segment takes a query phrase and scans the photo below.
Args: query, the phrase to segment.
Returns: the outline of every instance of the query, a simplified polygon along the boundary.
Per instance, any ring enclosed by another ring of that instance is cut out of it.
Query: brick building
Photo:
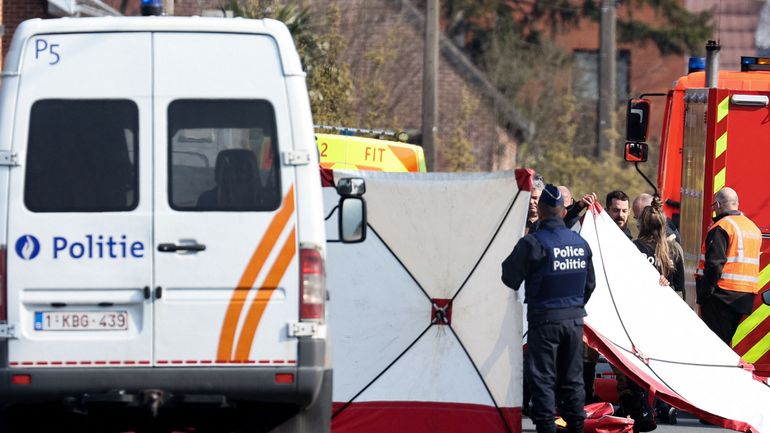
[[[419,131],[421,123],[422,57],[424,17],[415,0],[316,0],[311,3],[319,14],[331,4],[338,5],[343,13],[341,30],[348,44],[342,59],[349,64],[355,85],[353,99],[356,113],[366,113],[371,102],[366,99],[367,86],[377,83],[388,89],[386,100],[378,101],[389,123],[413,132]],[[515,167],[516,144],[531,132],[531,128],[477,67],[448,38],[442,37],[439,71],[439,133],[442,140],[451,140],[460,132],[473,143],[478,168],[485,171]],[[770,50],[770,38],[762,37],[762,26],[758,25],[762,10],[766,5],[765,0],[682,0],[682,4],[691,11],[711,10],[715,12],[715,36],[722,44],[722,68],[736,68],[739,55],[754,55],[758,49]],[[617,92],[620,112],[626,98],[644,92],[663,92],[680,76],[686,72],[686,55],[662,55],[653,42],[618,44]],[[0,4],[4,29],[2,52],[4,57],[14,30],[22,20],[37,17],[117,15],[138,15],[139,0],[4,0]],[[574,54],[573,90],[586,107],[585,111],[590,118],[598,95],[599,25],[584,19],[579,27],[555,36],[556,45]],[[222,0],[175,0],[174,15],[207,15],[223,13]],[[651,9],[634,10],[634,18],[652,24],[658,19]],[[658,139],[662,110],[656,110],[651,127],[653,144]],[[388,61],[376,66],[371,57],[375,52],[386,53]],[[618,10],[619,17],[625,14],[625,1]],[[359,124],[346,126],[380,126]],[[468,106],[477,107],[468,113]]]
[[[671,87],[675,79],[687,72],[687,56],[675,54],[663,55],[653,42],[637,42],[635,43],[617,43],[616,93],[618,98],[618,111],[624,111],[626,100],[630,97],[635,97],[642,93],[657,93],[664,92]],[[600,23],[585,19],[579,27],[556,36],[555,40],[556,44],[566,50],[571,51],[575,62],[573,88],[579,100],[588,108],[597,111],[599,74],[598,62],[600,43]],[[653,115],[650,126],[650,142],[655,143],[659,142],[663,113],[662,109],[653,110]],[[633,10],[634,19],[650,24],[654,23],[659,19],[649,7]],[[622,4],[616,12],[619,17],[627,15],[626,5]],[[594,120],[597,116],[589,110],[588,120]],[[662,108],[663,104],[657,103],[654,108]],[[623,131],[624,125],[619,126]],[[621,114],[620,119],[625,119]]]
[[[313,3],[317,7],[322,8],[330,4],[336,4],[344,11],[341,28],[348,42],[344,60],[350,65],[355,87],[354,102],[357,112],[364,113],[367,109],[367,101],[362,96],[367,86],[379,80],[389,88],[386,104],[388,116],[405,129],[419,130],[421,123],[422,70],[424,14],[410,0],[320,0]],[[516,143],[529,133],[529,127],[505,98],[476,66],[447,38],[442,36],[440,42],[439,79],[439,134],[444,142],[452,140],[460,130],[474,145],[474,154],[480,170],[508,169],[515,166]],[[387,56],[389,60],[375,68],[370,56],[377,53]],[[475,107],[468,116],[463,114],[463,108]]]
[[[712,38],[719,40],[722,47],[720,58],[720,69],[739,70],[740,55],[749,56],[757,55],[762,40],[766,40],[770,49],[770,37],[762,38],[762,34],[769,33],[765,27],[759,25],[761,12],[765,7],[766,21],[770,24],[770,11],[765,0],[681,0],[681,4],[690,12],[712,11],[714,32]],[[618,99],[622,109],[627,98],[637,96],[642,93],[666,92],[677,78],[687,73],[687,61],[690,53],[662,55],[653,42],[640,43],[618,43],[617,89]],[[556,42],[560,47],[573,52],[576,67],[574,81],[575,92],[584,100],[596,100],[598,96],[598,70],[599,24],[585,19],[580,27],[556,36]],[[659,141],[663,112],[661,104],[655,104],[650,131],[652,144]],[[633,18],[652,25],[659,19],[649,7],[633,10]],[[629,2],[623,2],[618,9],[618,16],[625,16]]]
[[[355,87],[353,98],[355,105],[354,113],[366,113],[368,102],[364,96],[368,85],[379,81],[387,90],[387,101],[383,101],[387,118],[404,130],[417,131],[421,128],[422,55],[424,18],[422,13],[410,0],[319,0],[311,3],[319,12],[330,4],[337,4],[343,12],[341,30],[349,44],[342,60],[349,63]],[[508,102],[466,56],[446,38],[442,37],[439,70],[439,140],[451,140],[459,134],[472,143],[477,170],[509,169],[515,167],[516,143],[529,133],[529,127]],[[118,15],[122,9],[126,15],[138,15],[138,1],[122,4],[120,0],[9,0],[3,0],[3,21],[6,31],[3,41],[3,56],[6,52],[14,30],[22,20],[38,17]],[[213,11],[222,10],[219,0],[177,0],[174,5],[174,15],[211,15]],[[370,57],[376,49],[388,51],[389,60],[375,68]],[[440,170],[442,158],[439,151],[438,166]],[[351,127],[359,127],[364,125],[344,125]]]
[[[720,68],[727,70],[740,70],[740,56],[756,56],[761,48],[757,42],[761,39],[761,35],[768,32],[767,24],[760,25],[760,19],[763,9],[767,9],[767,4],[765,0],[732,0],[728,1],[710,0],[686,0],[685,5],[688,10],[699,12],[705,10],[711,10],[715,13],[713,38],[721,43],[720,58]]]

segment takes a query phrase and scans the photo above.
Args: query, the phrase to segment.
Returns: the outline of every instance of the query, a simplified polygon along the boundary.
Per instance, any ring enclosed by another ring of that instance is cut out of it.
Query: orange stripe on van
[[[389,145],[390,150],[392,151],[403,165],[407,172],[419,172],[419,164],[415,150],[408,148],[401,147],[397,146]]]
[[[358,170],[371,171],[382,171],[384,170],[380,167],[372,166],[357,164],[355,166]]]
[[[272,296],[279,284],[296,253],[296,228],[292,228],[290,235],[287,238],[280,252],[268,274],[262,286],[258,290],[256,295],[253,299],[242,328],[236,349],[235,358],[236,361],[243,361],[248,360],[255,335],[264,312]]]
[[[217,354],[217,360],[232,360],[232,350],[237,326],[245,300],[265,262],[278,240],[280,234],[294,212],[294,189],[293,184],[284,198],[281,207],[275,215],[248,263],[232,296],[226,312],[221,331]]]

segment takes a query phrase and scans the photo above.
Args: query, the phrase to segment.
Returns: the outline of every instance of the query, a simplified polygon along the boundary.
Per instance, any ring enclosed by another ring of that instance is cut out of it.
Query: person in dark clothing
[[[716,193],[712,206],[716,216],[708,232],[702,248],[702,256],[697,272],[696,292],[702,320],[729,346],[742,317],[752,312],[754,300],[758,291],[759,258],[762,238],[761,232],[754,223],[738,210],[738,195],[732,188],[724,187]]]
[[[592,192],[584,195],[582,199],[566,207],[566,212],[563,219],[567,227],[571,228],[579,221],[581,213],[592,205],[596,200],[596,194]]]
[[[646,256],[648,260],[658,271],[672,289],[684,297],[684,286],[685,282],[683,256],[681,246],[675,241],[673,237],[667,234],[667,218],[662,210],[662,203],[659,198],[654,198],[651,204],[642,209],[638,220],[639,224],[639,237],[633,241],[635,245]]]
[[[583,362],[583,373],[586,404],[597,402],[599,400],[595,393],[594,384],[595,384],[596,368],[599,356],[598,352],[584,343]],[[586,209],[591,207],[597,198],[595,193],[591,192],[583,196],[581,200],[573,202],[569,204],[565,201],[566,212],[563,220],[566,226],[571,229],[575,227],[579,222],[582,212]],[[563,189],[560,185],[559,190]]]
[[[632,239],[632,235],[630,230],[627,225],[629,213],[629,198],[627,194],[620,190],[615,190],[607,194],[605,205],[606,203],[605,209],[610,216],[629,239]]]
[[[564,215],[563,199],[557,187],[549,184],[543,190],[538,205],[540,222],[537,230],[519,240],[512,252],[502,264],[502,282],[516,291],[525,282],[525,302],[528,306],[528,348],[527,366],[532,394],[532,405],[530,416],[536,427],[538,433],[556,433],[555,410],[559,406],[561,416],[567,423],[567,433],[582,433],[585,416],[584,405],[585,395],[582,372],[582,354],[583,318],[586,314],[584,307],[595,287],[595,279],[589,245],[578,234],[566,228],[562,219]]]
[[[651,204],[639,211],[638,218],[639,235],[637,240],[633,241],[635,245],[646,257],[661,275],[660,285],[669,285],[682,296],[684,288],[684,273],[683,254],[680,246],[673,237],[669,238],[666,234],[666,217],[662,210],[662,204],[659,198],[651,196]],[[655,403],[655,411],[649,405],[646,391],[632,381],[616,368],[616,375],[618,382],[617,389],[623,413],[630,416],[634,419],[634,433],[652,431],[657,427],[655,412],[659,421],[673,424],[677,423],[677,410],[658,399]]]
[[[530,198],[528,210],[528,215],[525,227],[525,234],[535,231],[536,229],[539,218],[537,205],[543,189],[545,185],[541,177],[536,175],[533,181],[533,184],[530,193]]]
[[[542,176],[536,174],[533,178],[532,189],[531,187],[527,220],[525,226],[525,234],[536,231],[539,223],[538,206],[539,199],[545,186]],[[523,355],[523,362],[524,368],[523,372],[524,380],[522,390],[522,414],[529,417],[529,409],[531,398],[531,394],[529,386],[528,373],[526,368],[528,352],[528,348],[525,345]]]

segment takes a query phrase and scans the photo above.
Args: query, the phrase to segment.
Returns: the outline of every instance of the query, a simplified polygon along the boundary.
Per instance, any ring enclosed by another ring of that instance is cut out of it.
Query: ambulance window
[[[42,100],[34,103],[31,110],[28,150],[25,176],[24,197],[26,208],[36,212],[87,212],[130,211],[138,205],[138,171],[137,166],[138,144],[138,108],[134,102],[127,100]]]
[[[170,104],[168,110],[169,138],[169,194],[170,206],[174,209],[184,211],[272,211],[279,207],[281,199],[280,171],[274,112],[272,106],[266,101],[252,100],[177,100]]]

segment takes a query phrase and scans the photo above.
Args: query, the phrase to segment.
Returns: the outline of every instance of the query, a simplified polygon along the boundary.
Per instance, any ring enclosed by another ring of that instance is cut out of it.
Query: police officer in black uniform
[[[525,280],[525,302],[528,306],[528,355],[525,367],[529,374],[532,397],[531,419],[535,423],[538,433],[556,433],[555,410],[559,404],[560,414],[567,423],[567,433],[582,433],[585,416],[584,406],[585,394],[583,379],[583,319],[586,315],[584,307],[595,287],[595,278],[591,260],[591,251],[586,241],[566,227],[562,219],[565,212],[563,199],[557,187],[550,184],[542,191],[538,206],[540,223],[536,231],[520,239],[513,251],[502,264],[502,281],[510,288],[518,290],[521,282]]]

